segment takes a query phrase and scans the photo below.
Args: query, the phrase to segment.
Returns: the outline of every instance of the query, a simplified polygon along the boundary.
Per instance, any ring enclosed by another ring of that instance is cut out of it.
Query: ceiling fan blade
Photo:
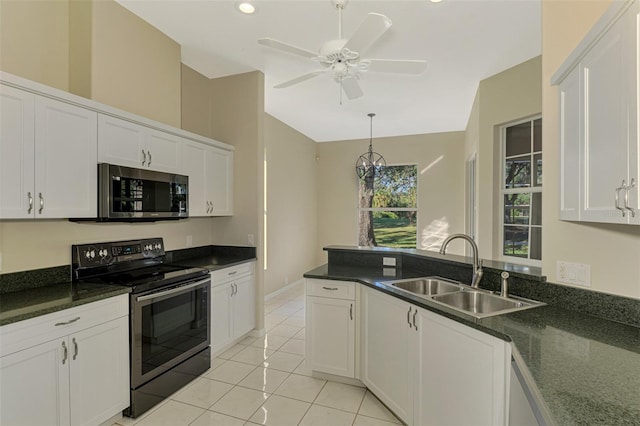
[[[291,45],[269,38],[258,39],[258,43],[262,45],[280,50],[289,53],[309,58],[313,58],[319,55],[315,52],[314,52]]]
[[[285,88],[302,82],[315,77],[318,75],[322,74],[326,71],[322,70],[320,71],[316,71],[302,75],[293,79],[286,81],[275,86],[273,87],[276,88]]]
[[[365,69],[369,72],[389,73],[406,74],[413,74],[418,75],[424,73],[427,67],[427,62],[423,60],[396,60],[374,59],[361,61],[360,64],[365,65]]]
[[[343,90],[347,97],[351,100],[361,97],[364,94],[356,78],[349,77],[347,78],[342,78],[340,82]]]
[[[381,36],[391,27],[392,21],[384,15],[376,13],[369,13],[365,19],[354,33],[345,44],[344,47],[361,55]]]

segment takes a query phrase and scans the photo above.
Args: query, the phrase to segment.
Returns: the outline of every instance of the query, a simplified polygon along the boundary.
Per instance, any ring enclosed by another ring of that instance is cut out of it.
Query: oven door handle
[[[154,299],[181,292],[183,292],[210,282],[209,278],[202,280],[191,284],[173,288],[168,290],[159,292],[137,297],[135,302],[141,302],[147,300]]]

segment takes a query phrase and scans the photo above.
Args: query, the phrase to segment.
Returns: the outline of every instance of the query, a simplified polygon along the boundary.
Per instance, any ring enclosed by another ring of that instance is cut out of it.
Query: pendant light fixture
[[[375,179],[379,178],[382,168],[386,166],[386,162],[382,155],[372,150],[372,125],[373,117],[377,114],[373,113],[367,114],[370,119],[370,138],[368,151],[359,157],[356,163],[356,173],[360,179]]]

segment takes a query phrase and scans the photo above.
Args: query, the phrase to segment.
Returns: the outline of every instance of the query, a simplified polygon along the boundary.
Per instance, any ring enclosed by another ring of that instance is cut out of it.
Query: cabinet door
[[[254,274],[240,278],[232,283],[235,288],[232,298],[233,308],[233,339],[237,338],[249,332],[255,328],[255,289]]]
[[[581,156],[580,149],[581,108],[580,103],[580,74],[576,68],[565,79],[559,88],[560,104],[560,220],[580,220],[580,194],[582,189],[580,183],[580,160]]]
[[[506,342],[474,329],[423,309],[418,308],[412,363],[416,368],[413,373],[415,398],[414,425],[504,425],[506,421],[506,403],[509,375],[510,347]],[[464,403],[460,409],[451,409],[460,403]]]
[[[413,414],[413,393],[411,387],[412,382],[409,349],[409,337],[413,332],[408,319],[411,307],[409,304],[375,290],[364,287],[362,293],[361,328],[362,346],[362,366],[361,378],[365,385],[401,419],[408,424],[412,424]]]
[[[69,353],[66,338],[62,340],[55,340],[0,358],[0,424],[5,425],[44,426],[69,424],[70,419],[69,406]],[[66,356],[63,344],[67,347]]]
[[[35,95],[8,86],[0,85],[0,219],[15,218],[27,218],[35,216],[33,205],[34,199],[34,111]]]
[[[35,159],[35,202],[36,218],[95,218],[97,214],[97,113],[78,107],[44,97],[36,96]]]
[[[183,161],[182,165],[183,173],[189,177],[189,216],[208,216],[210,209],[207,185],[206,170],[207,169],[208,147],[202,144],[188,142],[183,145]]]
[[[128,317],[123,317],[85,330],[69,336],[71,425],[93,425],[102,423],[129,406],[129,352]]]
[[[629,206],[634,210],[635,215],[629,216],[629,223],[636,224],[640,224],[640,166],[639,162],[640,150],[640,134],[638,133],[640,124],[640,69],[637,68],[640,63],[640,2],[636,1],[631,7],[627,19],[627,34],[626,38],[629,44],[625,49],[626,52],[630,52],[629,71],[627,78],[629,85],[628,93],[629,97],[628,105],[629,111],[629,123],[628,127],[629,131],[629,152],[628,156],[629,162],[629,179],[634,186],[629,190],[628,197]]]
[[[616,189],[622,186],[623,179],[628,185],[628,147],[626,97],[627,84],[625,63],[629,55],[625,52],[623,38],[624,20],[618,20],[604,35],[585,57],[580,67],[584,81],[584,152],[583,156],[584,168],[583,174],[584,192],[582,203],[581,220],[614,223],[627,223],[627,218],[622,216],[622,212],[615,208],[615,199]],[[624,191],[619,190],[621,198]]]
[[[182,147],[183,139],[177,136],[151,129],[149,129],[147,134],[146,147],[148,156],[147,161],[147,165],[150,169],[170,173],[182,174]]]
[[[309,369],[351,378],[355,377],[355,301],[347,300],[309,296],[306,300],[306,322],[307,326],[306,347],[306,364]]]
[[[207,176],[207,183],[209,187],[209,197],[213,205],[213,216],[233,215],[233,152],[215,148],[211,148],[208,152],[209,160],[208,162],[209,166]]]
[[[211,345],[212,353],[215,353],[229,344],[233,340],[232,329],[232,319],[231,298],[232,288],[230,283],[216,285],[213,283],[211,291]]]
[[[145,167],[147,158],[145,149],[146,129],[142,126],[125,120],[101,114],[100,113],[98,121],[98,162],[137,168]]]

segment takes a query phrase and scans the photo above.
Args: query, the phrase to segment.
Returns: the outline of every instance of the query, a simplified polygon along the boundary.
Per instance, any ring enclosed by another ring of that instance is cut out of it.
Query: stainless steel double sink
[[[505,297],[494,294],[486,290],[478,289],[438,277],[425,277],[390,281],[383,281],[382,284],[432,301],[476,318],[481,318],[508,313],[544,305],[545,303],[513,296]]]

